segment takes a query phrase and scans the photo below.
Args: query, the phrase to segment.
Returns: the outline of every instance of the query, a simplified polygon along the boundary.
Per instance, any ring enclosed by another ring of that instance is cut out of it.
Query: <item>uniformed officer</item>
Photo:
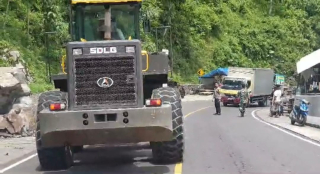
[[[248,102],[249,95],[247,90],[246,87],[245,83],[242,83],[241,85],[242,89],[238,92],[238,95],[240,99],[240,103],[239,107],[240,113],[241,111],[245,112],[245,109]]]

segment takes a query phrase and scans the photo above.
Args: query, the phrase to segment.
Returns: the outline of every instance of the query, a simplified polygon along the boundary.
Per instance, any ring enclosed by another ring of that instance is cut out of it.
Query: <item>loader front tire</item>
[[[48,148],[46,147],[42,147],[41,138],[40,126],[39,114],[42,110],[47,109],[48,109],[50,104],[54,102],[68,101],[67,100],[67,95],[65,92],[57,91],[48,91],[50,92],[45,92],[40,95],[38,101],[37,117],[36,138],[36,147],[39,161],[42,169],[47,170],[58,170],[67,169],[72,166],[73,162],[73,157],[71,147],[67,146],[57,147],[52,147]]]
[[[164,87],[153,90],[152,98],[160,98],[164,104],[166,103],[171,104],[172,108],[172,113],[173,135],[174,138],[170,141],[164,142],[150,142],[152,150],[154,162],[159,163],[173,163],[182,162],[183,158],[184,149],[184,145],[183,122],[183,117],[181,101],[179,92],[172,88],[168,87]]]

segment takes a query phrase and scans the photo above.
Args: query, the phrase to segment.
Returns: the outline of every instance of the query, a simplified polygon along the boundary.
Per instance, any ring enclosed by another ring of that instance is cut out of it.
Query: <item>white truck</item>
[[[221,100],[224,106],[227,106],[228,104],[239,105],[241,99],[237,95],[239,90],[241,90],[241,84],[246,83],[249,94],[249,103],[246,105],[248,106],[252,103],[258,102],[259,106],[263,107],[267,105],[268,97],[271,96],[272,91],[274,83],[273,84],[274,72],[272,69],[266,68],[249,68],[233,67],[229,67],[228,71],[228,75],[224,78],[222,83],[223,85],[220,90],[220,92],[222,95]]]

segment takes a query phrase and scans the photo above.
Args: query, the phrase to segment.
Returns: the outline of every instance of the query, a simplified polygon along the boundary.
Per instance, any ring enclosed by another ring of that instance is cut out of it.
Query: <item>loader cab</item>
[[[119,3],[114,3],[110,0],[109,1],[105,0],[104,3],[92,3],[88,2],[84,3],[77,3],[77,0],[73,0],[71,8],[71,19],[70,23],[72,39],[74,41],[86,41],[119,40],[123,40],[140,39],[139,24],[140,12],[141,4],[139,1],[135,2],[133,1],[125,2],[116,1]],[[110,32],[107,37],[106,32]]]

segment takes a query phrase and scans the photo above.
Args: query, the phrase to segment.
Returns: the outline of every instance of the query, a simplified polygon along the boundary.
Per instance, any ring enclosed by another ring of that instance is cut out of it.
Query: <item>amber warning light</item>
[[[162,103],[161,99],[147,99],[146,102],[146,106],[161,106],[162,104]]]
[[[53,111],[65,110],[66,108],[66,104],[62,103],[52,103],[54,104],[50,104],[50,110]]]

